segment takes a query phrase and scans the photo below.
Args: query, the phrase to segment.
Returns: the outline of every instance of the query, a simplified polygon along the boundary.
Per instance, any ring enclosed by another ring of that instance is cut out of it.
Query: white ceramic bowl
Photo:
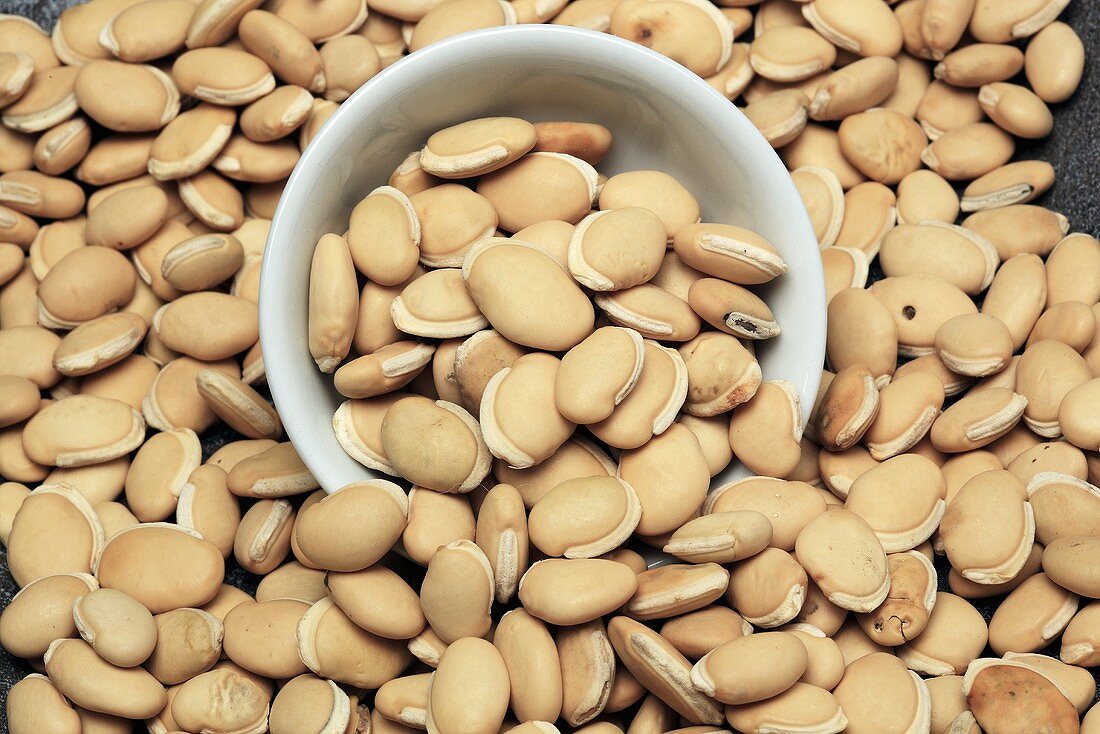
[[[432,45],[386,68],[343,103],[302,156],[286,186],[270,232],[261,278],[260,325],[268,383],[290,439],[323,488],[329,491],[376,475],[343,453],[332,432],[331,417],[343,399],[333,388],[332,377],[318,371],[307,347],[307,305],[309,272],[314,245],[323,232],[345,232],[352,208],[373,188],[385,184],[392,170],[434,131],[468,119],[497,115],[517,116],[531,121],[568,120],[602,123],[614,133],[612,152],[598,169],[608,175],[635,169],[657,169],[675,176],[701,201],[704,221],[738,224],[758,232],[775,245],[790,266],[790,272],[759,290],[783,327],[779,338],[757,346],[765,380],[791,380],[801,397],[803,417],[808,416],[819,383],[825,345],[825,306],[822,268],[814,233],[789,174],[768,143],[735,106],[682,66],[639,45],[609,35],[565,26],[522,25],[463,34]],[[716,482],[748,473],[735,463]]]

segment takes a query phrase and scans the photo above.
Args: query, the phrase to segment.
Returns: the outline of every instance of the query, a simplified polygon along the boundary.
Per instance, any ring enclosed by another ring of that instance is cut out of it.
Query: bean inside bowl
[[[374,188],[385,183],[395,167],[436,131],[463,121],[488,116],[515,116],[532,122],[566,120],[600,123],[611,130],[616,142],[598,169],[607,175],[650,168],[671,174],[700,200],[703,220],[738,225],[758,233],[774,245],[789,266],[789,272],[755,291],[769,304],[782,328],[781,336],[756,345],[764,380],[788,380],[798,393],[804,422],[812,406],[821,375],[825,336],[824,284],[817,242],[802,203],[786,169],[765,139],[737,108],[684,67],[643,47],[611,36],[570,27],[520,26],[463,34],[431,46],[388,67],[344,102],[304,153],[289,180],[272,225],[261,278],[260,325],[269,385],[292,442],[322,487],[329,492],[376,475],[343,452],[332,431],[331,418],[343,399],[333,388],[331,376],[319,372],[307,345],[307,307],[312,249],[323,233],[345,231],[352,208]],[[749,473],[735,463],[713,479],[717,485]]]

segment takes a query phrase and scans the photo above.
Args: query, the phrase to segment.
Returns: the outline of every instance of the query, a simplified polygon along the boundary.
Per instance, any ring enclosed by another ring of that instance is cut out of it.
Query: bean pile
[[[115,734],[143,726],[154,734],[395,734],[804,732],[1100,733],[1093,674],[1100,656],[1100,243],[1034,201],[1055,184],[1048,162],[1014,159],[1017,139],[1047,136],[1085,67],[1081,39],[1057,17],[1069,0],[722,0],[269,0],[95,0],[66,10],[50,36],[22,17],[0,16],[0,478],[0,534],[19,593],[0,615],[0,645],[38,669],[7,692],[11,733]],[[593,178],[612,136],[600,126],[489,121],[440,132],[356,208],[347,232],[317,243],[310,351],[349,399],[333,420],[344,447],[364,465],[410,479],[412,491],[380,478],[324,495],[284,435],[276,411],[256,389],[265,381],[255,305],[266,233],[285,180],[305,145],[348,94],[403,54],[468,29],[545,21],[605,30],[675,58],[743,108],[791,169],[821,245],[829,300],[828,367],[804,435],[788,389],[761,379],[750,344],[778,329],[748,287],[782,272],[760,239],[724,224],[701,224],[690,193],[657,171]],[[243,435],[204,459],[199,436],[222,423]],[[224,582],[231,562],[263,577],[253,596]],[[757,476],[707,490],[734,456]],[[547,290],[509,289],[506,280],[526,268]],[[517,319],[517,306],[550,302],[554,318]],[[708,251],[705,241],[745,244],[748,260]],[[641,547],[664,550],[678,561],[647,570]],[[1002,598],[988,624],[973,603]],[[887,277],[865,288],[874,261]]]

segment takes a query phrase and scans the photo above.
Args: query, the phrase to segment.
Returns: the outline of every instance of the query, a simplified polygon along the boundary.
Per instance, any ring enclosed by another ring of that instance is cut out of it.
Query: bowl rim
[[[590,44],[620,54],[632,55],[640,66],[660,67],[675,78],[674,83],[688,88],[682,93],[699,101],[707,98],[711,108],[700,110],[699,116],[724,115],[730,137],[750,137],[763,154],[769,155],[784,174],[781,181],[769,171],[765,175],[800,206],[789,215],[801,221],[796,225],[805,232],[805,240],[816,242],[809,217],[787,169],[771,145],[736,105],[698,75],[672,59],[639,44],[604,32],[565,25],[541,24],[520,24],[465,32],[431,44],[392,63],[357,89],[333,112],[302,153],[287,181],[272,218],[264,252],[259,285],[259,330],[262,343],[273,347],[264,358],[268,389],[276,406],[286,405],[291,419],[282,421],[286,435],[312,473],[325,474],[323,457],[304,449],[314,441],[305,431],[298,431],[294,418],[296,385],[280,373],[280,359],[269,356],[288,352],[284,348],[294,339],[272,319],[264,294],[272,289],[278,273],[285,271],[282,253],[275,243],[281,241],[288,250],[294,240],[294,224],[288,222],[303,198],[294,194],[321,174],[313,161],[330,157],[351,133],[358,110],[376,91],[411,69],[434,63],[438,57],[454,54],[466,47],[481,47],[481,53],[491,53],[493,43],[549,43],[554,53],[560,53],[560,44]],[[802,297],[820,303],[820,311],[800,314],[811,327],[808,342],[801,349],[818,356],[816,363],[824,366],[826,333],[825,284],[820,258],[809,262],[819,277],[810,279],[811,291]],[[808,421],[813,397],[804,395],[802,386],[795,386],[800,397],[802,426]],[[327,493],[339,488],[328,488],[318,479]],[[365,473],[378,474],[365,466]]]

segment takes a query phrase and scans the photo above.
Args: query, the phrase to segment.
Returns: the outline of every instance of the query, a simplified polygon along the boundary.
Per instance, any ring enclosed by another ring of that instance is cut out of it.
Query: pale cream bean
[[[1007,366],[1012,350],[1012,337],[1006,326],[998,318],[985,314],[976,313],[957,316],[943,323],[936,333],[935,342],[936,350],[946,366],[953,372],[974,377],[981,377],[999,372]]]
[[[514,163],[479,180],[476,191],[487,199],[498,212],[500,226],[505,230],[514,232],[536,223],[550,219],[577,223],[588,213],[597,193],[597,176],[594,168],[584,161],[567,154],[537,152],[528,154]]]
[[[602,621],[598,619],[586,624],[559,628],[556,635],[557,656],[560,662],[562,687],[561,717],[572,724],[579,726],[598,716],[606,708],[616,673],[615,655]]]
[[[61,175],[80,163],[89,149],[92,139],[92,131],[88,122],[83,117],[75,117],[58,125],[43,133],[35,144],[33,154],[34,164],[37,169],[48,175]]]
[[[87,244],[85,239],[86,219],[82,217],[52,222],[40,228],[27,251],[30,267],[39,281],[45,278],[49,271],[55,265],[67,254]]]
[[[836,510],[817,516],[800,532],[796,544],[796,553],[830,601],[843,608],[859,612],[867,612],[879,607],[889,591],[890,578],[884,550],[874,531],[859,515],[847,510]],[[845,548],[837,545],[837,538],[843,538]],[[859,564],[851,562],[852,558],[860,558]],[[822,552],[822,547],[827,547],[832,553]]]
[[[527,568],[529,551],[529,528],[522,496],[515,487],[507,484],[499,484],[486,494],[478,511],[475,538],[478,545],[486,555],[493,569],[495,593],[498,601],[506,601],[514,596],[520,578]]]
[[[239,38],[246,49],[264,62],[284,81],[318,93],[325,91],[326,83],[321,55],[310,40],[291,22],[273,13],[262,10],[251,10],[243,16],[238,27]]]
[[[690,663],[665,639],[640,623],[618,615],[609,622],[608,634],[613,646],[627,669],[649,690],[675,711],[693,723],[719,724],[723,715],[715,702],[693,687],[690,676]]]
[[[270,142],[286,137],[299,128],[308,120],[313,108],[313,98],[307,90],[295,85],[281,85],[270,93],[252,103],[242,112],[240,120],[241,130],[248,139],[258,143]]]
[[[744,339],[769,339],[779,335],[781,328],[767,304],[752,292],[735,284],[715,278],[704,278],[692,283],[689,292],[689,304],[698,315],[719,330]]]
[[[119,253],[104,247],[80,247],[65,255],[47,274],[37,291],[40,322],[54,327],[70,329],[126,305],[134,294],[136,278],[133,266]]]
[[[274,407],[270,404],[256,391],[240,380],[215,369],[203,369],[196,375],[196,387],[213,412],[233,429],[250,438],[278,438],[282,432],[282,426]]]
[[[830,328],[827,337],[827,357],[832,368],[838,370],[854,364],[863,364],[871,371],[880,386],[887,383],[894,372],[897,359],[898,327],[886,306],[872,294],[857,287],[840,291],[829,303],[828,310]]]
[[[368,632],[390,639],[410,639],[420,633],[424,626],[425,620],[416,594],[400,576],[385,567],[377,565],[356,572],[342,573],[332,572],[326,577],[325,586],[332,598],[351,620]]]
[[[239,565],[254,573],[268,573],[280,565],[290,551],[292,530],[295,522],[294,510],[288,501],[265,499],[254,503],[240,519],[233,538],[233,553]]]
[[[39,732],[48,732],[59,734],[72,734],[90,731],[82,722],[82,718],[46,675],[31,674],[15,683],[10,689],[6,712],[9,729],[12,734],[31,734]]]
[[[765,628],[773,628],[785,624],[795,618],[801,610],[806,597],[809,580],[806,571],[788,552],[770,547],[732,567],[727,598],[731,606],[749,623]]]
[[[431,557],[421,590],[421,606],[428,624],[447,644],[466,636],[483,636],[489,631],[491,623],[490,611],[494,595],[493,572],[488,560],[478,546],[469,540],[458,540],[439,549]]]
[[[178,502],[175,509],[177,521],[184,528],[196,531],[218,548],[224,558],[228,558],[233,549],[234,541],[241,518],[239,502],[228,489],[226,472],[219,466],[211,464],[199,467],[191,472],[179,493]]]
[[[78,634],[72,614],[73,602],[99,588],[95,579],[86,573],[61,573],[42,577],[26,585],[16,594],[0,616],[0,642],[8,652],[16,656],[29,659],[41,657],[55,639],[74,637]]]
[[[140,176],[145,173],[149,152],[155,136],[149,135],[110,135],[92,145],[90,149],[80,162],[74,173],[77,179],[86,183],[97,186],[111,184]]]
[[[157,641],[157,629],[152,616],[140,603],[122,592],[111,589],[98,589],[73,601],[72,610],[77,630],[82,638],[107,662],[122,668],[132,668],[145,662],[152,653]]]
[[[26,90],[17,101],[5,107],[0,117],[6,127],[18,132],[29,133],[40,132],[68,119],[77,111],[78,105],[74,91],[75,80],[80,71],[78,67],[63,66],[54,68],[38,70],[33,74]]]
[[[1034,537],[1035,521],[1025,488],[1013,475],[1003,471],[991,471],[977,475],[966,483],[948,506],[941,523],[940,533],[947,553],[955,569],[966,578],[979,583],[1004,583],[1018,574],[1027,558]],[[983,535],[984,539],[979,541],[975,521],[980,516],[984,527],[998,527],[996,536]]]
[[[617,5],[611,13],[608,29],[610,33],[642,44],[682,64],[703,78],[709,76],[723,66],[729,58],[734,32],[730,22],[708,2],[688,2],[663,8],[650,6],[644,2],[625,2]]]
[[[1014,151],[1014,144],[1008,135],[990,123],[970,123],[946,132],[930,144],[921,154],[921,160],[930,168],[951,181],[975,179],[1005,164],[1011,157]]]
[[[752,633],[752,628],[741,616],[727,607],[717,605],[714,605],[667,620],[660,628],[660,634],[682,654],[690,660],[699,660],[708,653],[730,641],[744,637]]]
[[[583,624],[613,611],[629,600],[637,589],[637,578],[630,568],[614,561],[599,559],[549,559],[534,563],[519,582],[519,598],[525,609],[531,614],[552,624],[567,625]]]
[[[45,175],[36,171],[21,170],[0,174],[0,203],[17,212],[38,218],[63,219],[74,216],[83,208],[85,201],[84,193],[77,184],[66,179]],[[17,217],[10,217],[16,221],[11,225],[13,229],[20,228],[24,223]],[[28,232],[30,240],[34,236]]]
[[[474,247],[463,262],[462,273],[470,296],[494,328],[511,341],[521,345],[560,351],[573,347],[591,332],[594,316],[591,303],[565,270],[545,251],[538,247],[502,238],[489,238]],[[516,320],[516,314],[522,311],[526,315],[522,322]],[[542,312],[535,321],[530,315]]]
[[[644,283],[621,291],[599,293],[595,298],[596,304],[614,324],[640,332],[643,337],[673,341],[688,341],[699,333],[700,319],[686,301],[652,283]]]
[[[224,618],[224,651],[227,657],[241,667],[255,674],[271,678],[290,678],[305,672],[305,666],[299,657],[296,629],[310,607],[306,602],[289,599],[280,599],[256,603],[245,603],[235,606]]]
[[[1031,344],[1021,357],[1016,374],[1016,390],[1028,400],[1023,419],[1027,426],[1039,435],[1051,438],[1059,438],[1062,432],[1058,420],[1058,411],[1063,398],[1068,391],[1091,380],[1091,372],[1084,360],[1072,347],[1061,342],[1048,339]]]
[[[186,3],[179,0],[156,0],[152,2],[144,2],[126,8],[109,20],[100,33],[98,43],[122,61],[137,63],[160,59],[182,49],[195,8],[194,4]]]
[[[1052,114],[1043,101],[1030,90],[1025,87],[1005,82],[995,82],[981,87],[978,98],[983,110],[998,125],[1015,136],[1025,138],[1040,138],[1050,134],[1054,123]]]
[[[922,98],[915,117],[921,128],[930,140],[936,140],[946,133],[983,120],[983,113],[977,91],[953,86],[936,79],[929,86]]]
[[[244,251],[240,241],[232,235],[215,233],[197,236],[180,242],[168,251],[161,263],[161,274],[171,286],[185,292],[189,292],[210,289],[227,280],[239,270],[244,261]]]
[[[934,221],[923,221],[919,224],[903,224],[891,230],[884,238],[880,261],[887,276],[934,276],[957,287],[969,295],[978,295],[991,284],[999,262],[999,256],[993,244],[976,232],[946,223]]]
[[[30,494],[31,490],[17,482],[2,482],[0,486],[0,542],[6,544],[10,533],[14,517],[18,512],[23,502]]]
[[[440,491],[455,492],[469,491],[483,479],[489,470],[491,458],[477,422],[460,407],[443,401],[436,402],[420,397],[409,397],[395,403],[386,414],[381,427],[382,446],[391,463],[399,474],[415,484]],[[424,464],[424,445],[419,441],[420,431],[430,424],[435,436],[430,463]]]
[[[507,612],[502,616],[493,636],[493,643],[500,653],[508,672],[511,695],[511,706],[520,718],[527,720],[556,720],[562,712],[563,700],[563,676],[558,650],[550,633],[544,623],[520,609]]]
[[[294,537],[303,556],[318,567],[340,571],[356,571],[370,566],[386,552],[404,529],[408,510],[408,499],[398,486],[390,482],[376,479],[348,485],[310,506],[304,507],[294,528]],[[350,544],[339,529],[342,525],[349,529],[356,528],[356,542]],[[369,528],[372,532],[364,533],[363,528]]]
[[[988,83],[1008,80],[1017,74],[1024,66],[1024,54],[1018,48],[1005,44],[976,43],[956,50],[946,55],[934,69],[936,78],[958,87],[979,87]]]
[[[797,26],[776,26],[766,30],[752,41],[750,52],[750,62],[756,73],[767,79],[779,82],[792,82],[804,80],[830,68],[836,57],[836,47],[813,29]]]
[[[625,399],[636,384],[641,373],[645,351],[641,336],[633,329],[618,327],[604,327],[597,330],[564,356],[557,370],[553,395],[556,409],[565,419],[575,423],[588,424],[598,422],[610,416],[617,405]]]
[[[425,728],[429,688],[432,676],[429,672],[399,677],[384,684],[375,695],[375,709],[388,719],[416,729]]]
[[[215,422],[216,417],[198,393],[195,378],[200,369],[213,367],[238,377],[240,373],[235,362],[228,360],[214,363],[202,362],[186,356],[171,359],[156,375],[142,401],[142,411],[149,425],[160,430],[186,427],[198,432],[204,430]]]
[[[115,499],[122,493],[125,479],[130,463],[128,457],[121,457],[115,460],[82,467],[52,469],[45,484],[69,484],[94,505]]]
[[[133,248],[152,237],[161,227],[167,217],[169,204],[166,194],[157,186],[137,186],[115,192],[101,202],[89,216],[85,229],[86,244],[124,250]]]
[[[438,548],[460,540],[473,541],[476,534],[476,524],[469,498],[465,495],[447,494],[414,486],[409,490],[409,505],[408,522],[401,536],[402,544],[409,558],[426,567]]]
[[[1029,202],[1043,193],[1053,185],[1055,176],[1053,168],[1046,161],[1018,161],[1002,166],[971,182],[964,191],[961,203],[961,209],[966,212],[1025,203]]]
[[[301,151],[291,140],[284,138],[265,143],[256,142],[243,135],[233,135],[211,164],[214,169],[231,179],[244,182],[263,183],[278,182],[288,177],[297,162]]]
[[[693,416],[706,417],[724,413],[752,399],[762,382],[760,367],[752,353],[737,339],[729,335],[713,332],[705,332],[679,348],[679,352],[685,363],[688,375],[688,392],[683,412]]]
[[[656,171],[631,171],[613,176],[600,188],[598,204],[600,210],[617,209],[627,207],[639,207],[648,209],[658,215],[665,224],[666,234],[670,241],[683,226],[700,222],[700,204],[683,185],[667,174]]]
[[[703,80],[709,84],[721,94],[732,101],[742,94],[753,79],[755,73],[750,62],[750,43],[733,43],[733,49],[728,61],[717,73]],[[607,0],[594,0],[600,2]]]
[[[1062,102],[1069,98],[1080,84],[1085,62],[1084,48],[1081,39],[1069,25],[1056,21],[1046,26],[1029,41],[1025,57],[1025,72],[1030,86],[1043,101],[1050,103]]]
[[[672,534],[664,548],[666,552],[685,560],[698,563],[709,562],[725,563],[742,560],[759,552],[771,542],[772,527],[763,514],[750,510],[736,510],[705,515],[687,522]]]
[[[0,205],[0,231],[7,242],[23,246],[29,246],[34,239],[39,229],[35,221],[21,212],[7,206]],[[11,281],[8,285],[10,285],[15,281]]]
[[[818,88],[809,106],[809,115],[816,120],[837,120],[879,105],[894,91],[898,82],[898,65],[894,60],[885,56],[872,56],[854,62],[831,74]]]
[[[363,84],[375,75],[382,67],[382,61],[374,44],[364,36],[353,34],[334,39],[325,43],[320,50],[325,79],[325,99],[337,102],[342,102]]]
[[[531,542],[540,550],[549,555],[563,555],[569,558],[591,558],[610,551],[624,543],[637,526],[642,514],[642,506],[633,487],[621,479],[596,476],[569,480],[557,486],[537,501],[531,511],[529,526]],[[577,517],[584,515],[584,524],[577,524]]]
[[[217,231],[230,231],[242,225],[244,215],[242,197],[236,187],[212,169],[206,169],[195,175],[181,180],[179,184],[179,195],[188,209],[204,224]]]
[[[155,614],[184,606],[200,606],[215,597],[224,574],[224,562],[218,549],[195,533],[179,526],[165,523],[149,523],[126,529],[109,539],[97,561],[96,575],[102,587],[121,590],[131,596]]]
[[[895,184],[907,175],[920,167],[920,157],[927,141],[919,126],[909,118],[894,110],[880,108],[862,112],[847,118],[842,122],[838,132],[839,145],[844,156],[868,178],[887,184]]]
[[[729,573],[716,563],[671,564],[650,569],[637,575],[638,587],[635,593],[623,608],[624,612],[632,618],[640,620],[665,619],[700,609],[721,597],[728,587]]]
[[[40,394],[38,386],[28,379],[17,375],[2,375],[0,379],[0,427],[8,427],[22,422],[30,418],[39,410],[40,402]]]
[[[125,487],[127,504],[141,522],[154,522],[164,520],[176,512],[178,498],[191,473],[199,467],[202,457],[202,449],[198,437],[191,429],[182,428],[155,434],[137,451],[127,473]]]
[[[409,50],[415,51],[436,42],[460,33],[481,29],[513,25],[518,21],[515,8],[509,3],[486,0],[464,0],[451,6],[445,3],[431,9],[415,26],[408,24],[404,27],[410,30],[406,36]]]
[[[47,672],[59,691],[76,704],[93,711],[128,718],[148,718],[157,714],[167,701],[164,689],[150,674],[139,668],[124,669],[114,666],[100,658],[89,644],[81,640],[56,640],[50,647],[44,657]]]
[[[378,637],[354,625],[329,597],[315,603],[304,616],[298,628],[299,654],[308,667],[318,676],[355,686],[374,689],[395,677],[406,667],[411,657],[403,642]]]
[[[321,679],[309,674],[303,674],[293,679],[281,688],[271,705],[269,722],[271,733],[276,734],[296,734],[305,732],[317,734],[327,731],[344,731],[352,718],[352,703],[348,695],[334,682]]]
[[[403,393],[391,393],[376,398],[346,401],[336,412],[333,418],[333,425],[336,436],[342,447],[352,458],[369,468],[395,476],[396,471],[390,463],[382,445],[381,436],[382,421],[390,406],[407,395]]]
[[[271,690],[260,679],[234,666],[217,668],[192,678],[180,686],[171,702],[171,717],[179,725],[193,730],[224,734],[235,732],[255,732],[266,728]]]
[[[1003,655],[1007,652],[1035,652],[1045,647],[1062,632],[1077,610],[1079,601],[1077,595],[1066,590],[1053,581],[1047,574],[1040,572],[1029,578],[1010,593],[998,607],[989,624],[990,646],[998,654]]]
[[[553,356],[535,353],[521,357],[495,375],[487,384],[482,399],[480,416],[486,444],[491,452],[514,468],[521,469],[540,463],[555,451],[572,433],[574,426],[557,412],[554,402],[554,387],[560,362]]]
[[[810,730],[825,732],[837,732],[845,730],[847,721],[837,699],[827,690],[805,683],[798,682],[778,696],[755,703],[732,706],[726,709],[727,720],[736,728],[743,731],[765,731],[771,728],[792,725]]]
[[[1100,281],[1092,277],[1094,261],[1100,262],[1100,242],[1088,235],[1081,233],[1074,233],[1064,238],[1051,252],[1047,260],[1047,308],[1066,301],[1077,301],[1087,304],[1093,304],[1100,300]]]
[[[806,671],[808,660],[806,648],[798,638],[786,632],[765,632],[731,640],[708,653],[692,668],[692,682],[700,690],[726,704],[744,704],[767,699],[780,694],[795,684]],[[737,679],[741,671],[758,667],[766,660],[778,664],[766,674],[748,684]]]
[[[839,47],[863,56],[896,56],[902,46],[902,33],[900,24],[888,7],[883,7],[882,3],[866,0],[856,3],[845,3],[834,0],[815,0],[803,8],[803,15],[813,28],[831,42]]]
[[[935,276],[914,275],[890,277],[871,285],[869,291],[879,298],[891,313],[897,326],[899,337],[899,353],[908,356],[919,356],[933,351],[935,333],[942,324],[952,317],[978,311],[969,297],[953,284]]]
[[[326,234],[321,237],[314,252],[310,274],[309,330],[310,351],[322,372],[333,372],[350,351],[359,306],[355,271],[347,241],[338,235]]]
[[[458,641],[448,647],[440,660],[439,666],[429,685],[426,715],[426,725],[429,730],[445,734],[468,731],[474,734],[490,734],[499,728],[507,712],[510,689],[508,671],[503,658],[492,644],[482,639],[467,638]]]
[[[1008,259],[998,271],[988,290],[982,306],[982,312],[997,317],[1008,326],[1013,338],[1014,351],[1023,345],[1043,311],[1047,298],[1045,268],[1041,259],[1036,254],[1021,254]]]
[[[970,662],[977,658],[985,648],[988,638],[986,623],[979,612],[965,600],[953,594],[938,592],[926,628],[921,634],[898,649],[897,655],[911,670],[932,675],[960,674],[965,671]]]
[[[239,49],[210,47],[194,49],[186,52],[177,58],[172,67],[172,76],[181,92],[214,104],[225,106],[239,106],[252,102],[273,90],[275,83],[270,67],[259,58]]]
[[[562,121],[534,123],[536,138],[533,150],[538,151],[565,153],[581,159],[595,166],[607,155],[612,143],[612,134],[607,128],[593,123],[571,122]]]
[[[413,274],[420,254],[421,226],[417,213],[408,197],[397,189],[387,186],[376,189],[356,206],[352,213],[347,238],[356,267],[372,281],[384,286],[396,285],[407,281]]]
[[[536,245],[549,252],[554,259],[565,268],[568,269],[568,250],[575,228],[572,224],[559,220],[547,220],[527,227],[514,234],[512,238],[516,240]]]
[[[976,212],[963,220],[963,226],[982,235],[995,245],[1003,261],[1018,254],[1033,253],[1043,256],[1048,255],[1068,232],[1069,223],[1063,215],[1035,205],[1020,204]]]
[[[820,166],[832,170],[837,176],[845,190],[849,189],[866,180],[862,172],[847,160],[841,150],[837,132],[823,125],[811,123],[807,125],[802,134],[781,150],[781,157],[788,168],[792,170],[806,166]]]
[[[919,170],[906,175],[898,184],[897,215],[899,224],[914,224],[923,223],[927,220],[952,224],[956,221],[960,206],[959,198],[949,183],[935,172],[927,170]]]
[[[4,144],[4,151],[0,161],[0,172],[7,172],[31,169],[34,163],[34,149],[37,143],[31,134],[25,134],[0,125],[0,139]],[[58,124],[64,126],[64,122]]]
[[[1048,307],[1036,323],[1026,343],[1027,348],[1039,341],[1050,339],[1064,343],[1079,352],[1084,351],[1094,338],[1096,329],[1096,320],[1091,308],[1083,303],[1075,301],[1064,301]]]
[[[666,235],[664,225],[658,216],[649,210],[637,207],[626,207],[621,209],[595,212],[587,216],[578,223],[572,236],[568,252],[568,267],[573,276],[585,287],[599,291],[612,291],[629,288],[648,281],[656,274],[665,253]],[[631,252],[628,258],[625,253],[628,246]]]
[[[0,101],[0,108],[5,107],[16,101],[25,93],[29,86],[35,69],[35,59],[22,51],[14,50],[0,56]]]
[[[550,490],[562,482],[574,478],[594,476],[613,476],[617,465],[594,443],[574,437],[565,443],[556,454],[539,465],[526,470],[512,470],[502,462],[497,462],[493,469],[494,475],[498,480],[515,486],[522,496],[525,506],[529,508]]]
[[[940,470],[932,461],[916,454],[906,454],[889,459],[870,469],[854,481],[846,497],[845,508],[862,517],[871,527],[888,553],[912,550],[931,537],[944,513],[946,487]]]
[[[404,387],[423,371],[432,358],[435,348],[433,344],[413,341],[399,341],[382,347],[372,353],[353,360],[336,369],[334,377],[334,385],[341,394],[353,398],[367,398],[382,395]]]
[[[1050,579],[1064,589],[1088,598],[1096,598],[1100,584],[1095,565],[1100,547],[1093,536],[1059,538],[1046,547],[1043,554],[1043,568]]]
[[[774,148],[779,148],[791,142],[801,134],[807,124],[809,100],[802,91],[795,89],[772,92],[750,102],[742,111]]]
[[[263,577],[257,588],[256,601],[271,601],[277,599],[296,599],[311,604],[327,596],[326,579],[326,571],[309,568],[296,561],[290,561]],[[246,597],[243,601],[250,600]],[[210,608],[209,603],[206,608]]]
[[[203,292],[186,295],[160,308],[153,318],[153,328],[164,345],[171,349],[205,361],[216,361],[245,351],[256,342],[258,335],[258,318],[255,304],[242,298],[214,292]]]
[[[86,114],[104,127],[117,132],[146,132],[160,129],[179,113],[180,93],[172,79],[157,67],[116,61],[96,60],[82,67],[75,80],[74,91],[76,101]],[[127,89],[127,95],[121,97],[113,92],[118,89]]]
[[[451,338],[469,335],[489,325],[472,299],[462,278],[462,271],[457,268],[444,268],[430,272],[410,282],[392,302],[390,312],[394,323],[399,330],[412,335],[435,338]]]
[[[167,124],[157,136],[147,154],[147,165],[149,173],[158,180],[169,180],[183,178],[195,175],[213,161],[230,138],[237,115],[233,110],[210,104],[201,104],[184,112]]]
[[[517,160],[535,146],[536,134],[534,126],[522,119],[503,117],[493,117],[469,121],[441,130],[429,138],[418,159],[418,165],[427,173],[447,179],[468,177],[484,174],[504,167]]]
[[[933,444],[938,450],[949,452],[967,451],[987,445],[1005,435],[1018,423],[1026,408],[1028,398],[1005,387],[991,387],[971,394],[953,405],[937,418],[929,434]]]
[[[730,443],[734,453],[751,471],[768,476],[785,476],[795,469],[801,455],[800,441],[802,437],[801,409],[799,400],[792,384],[785,381],[770,381],[761,384],[754,397],[732,415],[730,426]]]
[[[833,692],[849,723],[846,731],[876,730],[880,727],[896,725],[921,729],[928,726],[931,713],[930,696],[925,682],[917,675],[906,668],[905,664],[889,653],[873,653],[849,664],[842,679]],[[885,705],[889,713],[882,710]]]
[[[747,477],[719,487],[709,494],[703,508],[704,517],[731,512],[753,510],[767,517],[773,529],[769,542],[770,546],[787,551],[793,550],[797,536],[812,519],[826,511],[824,500],[811,486],[803,482],[765,477]]]
[[[1097,622],[1100,606],[1095,602],[1090,602],[1082,607],[1070,622],[1063,633],[1059,657],[1063,662],[1083,667],[1094,667],[1092,664],[1096,659],[1099,647],[1097,637],[1098,627]]]
[[[140,445],[145,436],[145,422],[138,412],[119,401],[91,396],[74,395],[52,403],[41,410],[26,424],[22,439],[29,458],[38,463],[50,466],[72,467],[98,463],[122,456]]]

